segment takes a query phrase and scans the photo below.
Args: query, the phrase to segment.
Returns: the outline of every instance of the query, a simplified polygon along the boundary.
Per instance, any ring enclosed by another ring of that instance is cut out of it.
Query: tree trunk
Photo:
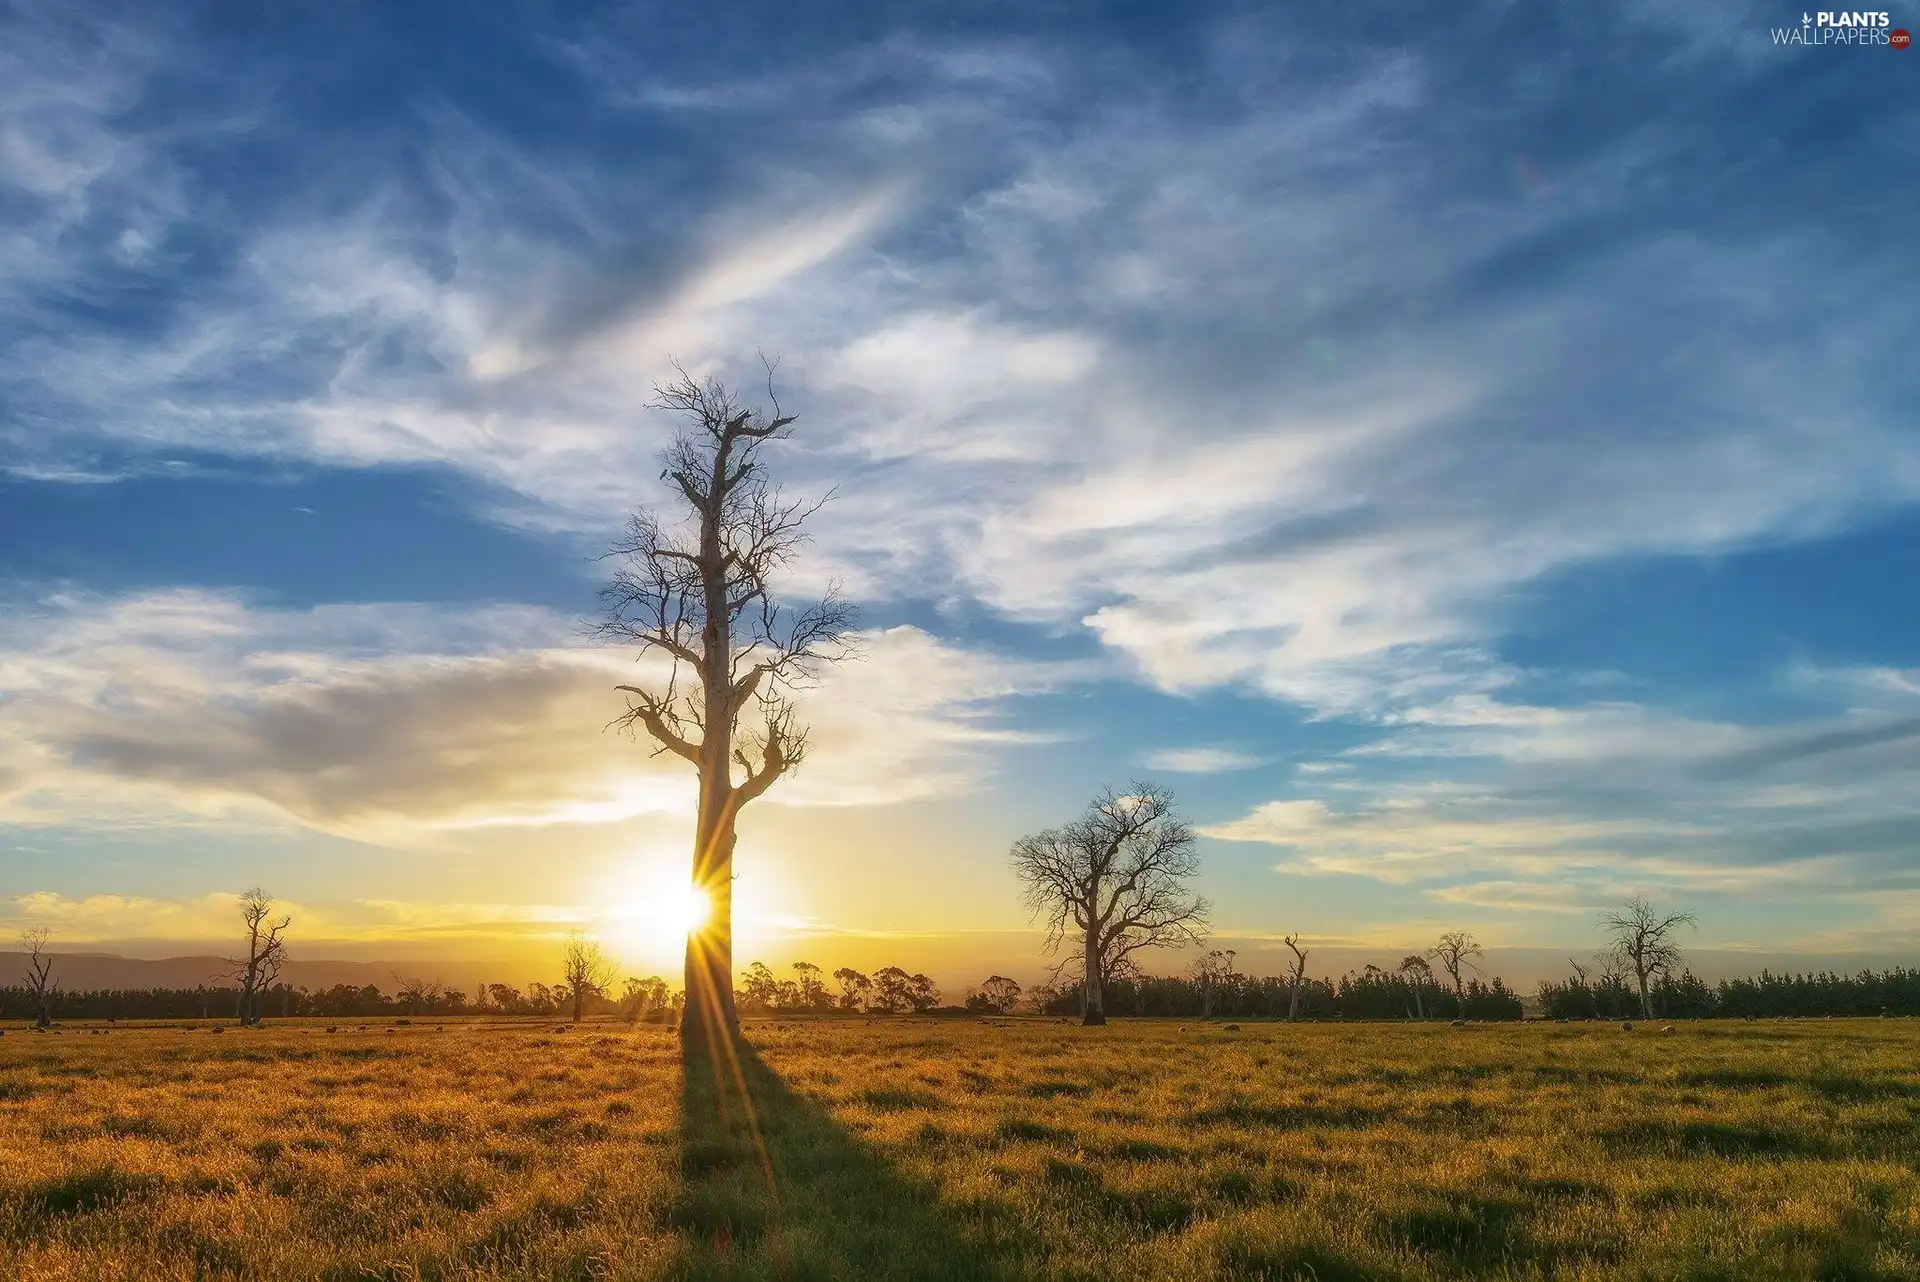
[[[1300,979],[1296,974],[1290,987],[1290,992],[1287,1018],[1290,1023],[1297,1019]]]
[[[1653,1019],[1646,972],[1636,964],[1636,975],[1639,992],[1642,1018],[1649,1021]]]
[[[700,564],[706,623],[702,638],[703,734],[700,750],[699,808],[695,836],[692,884],[707,900],[706,920],[688,934],[685,959],[685,1006],[681,1027],[682,1047],[716,1050],[738,1035],[738,1020],[732,985],[732,864],[735,841],[735,805],[732,771],[735,716],[732,675],[731,616],[727,605],[726,568],[720,530],[729,450],[723,446],[715,455],[708,491],[709,507],[702,514]]]
[[[1421,984],[1416,980],[1413,986],[1413,993],[1415,1001],[1415,1017],[1418,1022],[1424,1022],[1424,1012],[1421,989]]]
[[[1105,1025],[1106,1021],[1104,1010],[1100,963],[1100,951],[1095,936],[1090,932],[1086,942],[1082,993],[1083,1013],[1083,1026]]]
[[[707,903],[706,920],[687,935],[685,958],[685,1001],[680,1028],[683,1046],[714,1050],[738,1033],[738,1021],[732,984],[732,864],[736,836],[728,803],[712,808],[703,806],[702,823],[698,832],[693,885]]]
[[[571,1022],[577,1024],[581,1022],[583,1010],[583,987],[578,984],[573,985]]]

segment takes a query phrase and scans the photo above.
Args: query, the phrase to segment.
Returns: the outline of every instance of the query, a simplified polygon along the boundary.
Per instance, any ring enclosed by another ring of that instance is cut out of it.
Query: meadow
[[[11,1279],[194,1278],[978,1278],[983,1279],[1920,1278],[1920,1024],[1910,1020],[1706,1022],[1623,1031],[1618,1024],[1394,1025],[1125,1021],[1097,1030],[1037,1019],[903,1019],[751,1022],[738,1055],[684,1064],[671,1031],[614,1024],[299,1022],[217,1032],[209,1024],[32,1034],[10,1026],[0,1040],[0,1275]]]

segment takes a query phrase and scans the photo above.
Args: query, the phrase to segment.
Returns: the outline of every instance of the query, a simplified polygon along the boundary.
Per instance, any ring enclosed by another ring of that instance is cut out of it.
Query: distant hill
[[[369,961],[291,959],[281,978],[296,987],[323,989],[337,984],[374,985],[389,993],[397,987],[393,975],[417,976],[467,990],[482,982],[504,982],[522,987],[531,976],[520,973],[525,967],[468,960],[450,961]],[[230,967],[218,956],[202,955],[153,959],[131,958],[109,953],[56,953],[55,974],[64,989],[159,988],[192,988],[204,983],[215,985]],[[25,953],[0,951],[0,984],[17,983],[26,966]]]

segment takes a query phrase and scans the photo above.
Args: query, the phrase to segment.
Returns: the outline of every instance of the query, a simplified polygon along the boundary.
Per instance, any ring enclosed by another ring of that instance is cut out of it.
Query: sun
[[[697,932],[708,921],[712,905],[707,894],[698,887],[685,883],[662,888],[648,915],[653,918],[661,943],[678,944]]]

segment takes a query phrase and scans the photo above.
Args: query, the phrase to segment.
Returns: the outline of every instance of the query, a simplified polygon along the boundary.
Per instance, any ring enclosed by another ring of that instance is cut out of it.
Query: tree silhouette
[[[821,968],[809,962],[794,962],[792,968],[798,977],[795,982],[798,1007],[804,1010],[826,1010],[831,1004],[823,981]]]
[[[1016,1008],[1022,992],[1021,986],[1009,977],[993,975],[980,985],[980,995],[988,1010],[1000,1014],[1008,1014]]]
[[[1416,1020],[1425,1020],[1423,996],[1424,988],[1433,979],[1431,966],[1425,956],[1418,954],[1406,955],[1397,968],[1398,973],[1406,977],[1411,986],[1414,999],[1414,1016]]]
[[[873,975],[872,1004],[874,1008],[886,1013],[902,1013],[912,1007],[912,976],[898,967],[889,966],[878,971]]]
[[[1297,1017],[1301,987],[1304,978],[1307,959],[1309,950],[1301,947],[1297,934],[1289,934],[1283,938],[1283,942],[1293,955],[1294,959],[1289,975],[1289,986],[1288,1021],[1294,1021]]]
[[[51,936],[51,927],[35,926],[22,931],[21,938],[27,953],[28,964],[24,977],[25,986],[33,997],[35,1009],[35,1028],[44,1030],[51,1025],[53,1000],[59,994],[59,981],[53,977],[54,957],[45,951]]]
[[[1046,921],[1048,951],[1059,953],[1073,940],[1080,963],[1083,1024],[1105,1024],[1103,985],[1134,953],[1147,948],[1196,944],[1202,941],[1208,904],[1187,888],[1198,868],[1193,831],[1176,816],[1171,791],[1136,781],[1124,795],[1105,790],[1091,802],[1080,821],[1018,839],[1009,854],[1030,912]],[[1071,952],[1061,960],[1063,970],[1075,960]]]
[[[240,984],[235,1017],[242,1025],[258,1023],[261,1017],[259,998],[277,978],[286,959],[284,932],[290,925],[290,916],[282,915],[277,921],[270,920],[274,899],[258,886],[241,893],[240,907],[247,934],[245,957],[231,957],[223,959],[230,969],[224,977]]]
[[[1697,927],[1697,920],[1691,913],[1681,912],[1661,915],[1643,898],[1635,895],[1616,911],[1603,914],[1598,924],[1611,935],[1607,957],[1636,979],[1642,1018],[1653,1018],[1649,986],[1650,978],[1671,973],[1683,960],[1683,954],[1673,937],[1682,926]]]
[[[598,943],[576,929],[568,934],[563,949],[563,990],[571,1003],[571,1021],[578,1024],[583,1017],[585,1002],[590,997],[601,995],[612,981],[616,971],[614,964],[603,953]]]
[[[1443,934],[1437,944],[1427,954],[1440,962],[1442,968],[1451,978],[1455,991],[1460,1017],[1464,1019],[1466,1014],[1466,999],[1463,975],[1466,970],[1476,969],[1474,959],[1484,956],[1484,950],[1470,932],[1454,931]]]
[[[738,1032],[732,985],[732,883],[737,819],[742,808],[803,762],[808,744],[791,696],[825,664],[846,656],[853,611],[831,586],[821,600],[797,609],[778,603],[772,581],[804,544],[803,525],[820,505],[785,500],[766,475],[765,445],[788,436],[795,417],[781,414],[767,367],[771,417],[742,403],[716,378],[696,379],[685,371],[657,389],[652,405],[681,417],[682,431],[665,454],[661,478],[671,483],[680,511],[670,524],[650,510],[637,510],[608,554],[617,568],[601,595],[597,636],[667,661],[665,674],[649,684],[620,684],[629,706],[615,724],[643,728],[662,752],[672,752],[697,768],[699,785],[691,884],[706,901],[706,920],[686,938],[683,1042],[708,1045]],[[740,725],[750,709],[757,725]]]
[[[835,1003],[839,1010],[850,1013],[865,1009],[873,988],[872,980],[866,975],[850,967],[844,967],[834,970],[833,977],[840,986],[840,992]]]

